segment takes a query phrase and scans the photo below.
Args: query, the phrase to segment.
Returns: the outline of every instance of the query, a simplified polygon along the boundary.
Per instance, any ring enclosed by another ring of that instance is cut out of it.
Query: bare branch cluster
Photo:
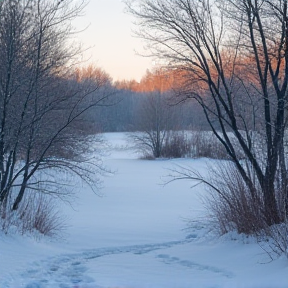
[[[136,0],[127,2],[127,8],[136,18],[141,28],[136,34],[148,41],[153,56],[165,60],[166,65],[186,71],[186,83],[178,91],[178,96],[182,99],[193,98],[200,104],[212,131],[225,148],[241,176],[252,198],[256,196],[260,188],[264,205],[263,214],[268,225],[282,222],[288,211],[287,165],[284,141],[287,125],[288,45],[288,22],[287,1],[279,0],[266,1],[254,0],[203,1],[187,0]],[[280,183],[286,213],[281,210],[277,198],[278,183]],[[243,165],[243,154],[248,164]],[[250,174],[246,167],[254,171]]]
[[[57,179],[44,175],[44,171],[58,170],[62,173],[72,173],[79,176],[90,185],[93,189],[97,189],[98,178],[94,174],[105,170],[99,160],[88,161],[87,151],[92,142],[87,137],[85,116],[89,110],[100,105],[105,105],[109,96],[112,92],[109,80],[103,71],[91,67],[79,77],[80,72],[74,69],[80,50],[71,44],[71,36],[73,32],[71,26],[71,21],[81,13],[86,1],[64,0],[60,1],[40,0],[3,0],[0,5],[0,205],[6,209],[8,204],[13,206],[8,209],[17,210],[27,191],[31,191],[61,195],[61,190]]]

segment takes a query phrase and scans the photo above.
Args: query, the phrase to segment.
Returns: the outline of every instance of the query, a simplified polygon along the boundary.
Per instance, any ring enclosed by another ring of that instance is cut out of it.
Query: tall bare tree
[[[70,36],[72,32],[70,23],[82,10],[85,1],[63,0],[59,1],[41,0],[3,0],[0,5],[0,204],[5,206],[9,198],[12,203],[12,209],[17,210],[27,189],[48,193],[55,192],[60,193],[56,182],[47,176],[46,180],[40,178],[40,171],[50,168],[69,171],[75,173],[89,183],[95,184],[95,176],[91,166],[80,166],[86,161],[81,155],[81,147],[77,145],[79,138],[75,133],[75,123],[89,109],[98,105],[108,97],[108,93],[101,90],[106,84],[103,77],[85,77],[79,80],[72,69],[75,58],[79,54],[79,50],[72,48]],[[94,168],[98,167],[99,163],[95,163]]]
[[[287,0],[273,0],[269,1],[253,0],[205,0],[201,1],[191,0],[134,0],[126,2],[130,12],[137,17],[139,26],[139,35],[149,42],[152,55],[159,57],[172,66],[187,71],[188,81],[184,93],[185,97],[197,99],[203,109],[211,129],[224,146],[248,187],[253,197],[263,199],[264,205],[263,212],[266,218],[267,224],[279,223],[283,218],[283,214],[280,210],[276,195],[276,186],[279,179],[281,183],[281,192],[284,196],[287,211],[287,176],[283,141],[287,120],[288,50],[288,25]],[[237,154],[233,145],[235,137],[255,174],[257,181],[255,182],[243,165]],[[262,143],[255,144],[254,141],[256,133],[262,136]],[[257,196],[256,189],[257,184],[261,187],[262,194]],[[259,147],[262,144],[261,154]]]

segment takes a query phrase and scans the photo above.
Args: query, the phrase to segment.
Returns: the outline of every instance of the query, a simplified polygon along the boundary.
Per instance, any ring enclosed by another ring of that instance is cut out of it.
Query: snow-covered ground
[[[83,186],[72,206],[62,203],[62,209],[67,218],[68,227],[62,239],[51,240],[47,239],[36,240],[30,237],[22,237],[15,235],[0,235],[0,288],[124,288],[214,288],[219,287],[240,288],[288,288],[288,261],[284,256],[272,261],[254,240],[233,234],[216,238],[200,198],[205,192],[202,186],[191,189],[192,184],[187,181],[177,181],[165,186],[162,185],[168,172],[175,164],[188,165],[205,174],[206,164],[204,159],[193,160],[189,159],[147,161],[138,159],[137,155],[129,147],[129,141],[123,133],[104,134],[111,146],[111,153],[104,158],[105,165],[115,171],[115,175],[104,178],[103,196],[99,197]],[[186,229],[188,220],[190,229]]]

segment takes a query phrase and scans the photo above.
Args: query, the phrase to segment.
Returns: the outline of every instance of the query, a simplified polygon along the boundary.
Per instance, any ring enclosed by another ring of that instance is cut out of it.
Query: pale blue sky
[[[74,24],[78,29],[82,29],[88,25],[90,26],[84,32],[80,33],[77,37],[84,45],[84,47],[92,47],[85,55],[86,58],[90,58],[89,62],[93,63],[97,66],[102,68],[112,76],[114,80],[131,79],[139,80],[152,65],[152,60],[147,58],[136,55],[135,50],[139,53],[143,52],[143,48],[144,44],[141,40],[134,37],[132,31],[134,29],[132,16],[124,13],[125,6],[122,0],[91,0],[84,11],[84,16],[77,20]]]

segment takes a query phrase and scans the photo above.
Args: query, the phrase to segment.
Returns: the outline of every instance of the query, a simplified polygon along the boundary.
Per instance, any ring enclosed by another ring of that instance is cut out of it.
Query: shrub
[[[210,193],[207,199],[208,209],[212,216],[217,222],[219,231],[223,234],[235,230],[239,233],[256,236],[260,244],[271,257],[275,254],[280,256],[283,252],[288,258],[288,233],[287,208],[282,200],[285,193],[278,186],[277,195],[279,213],[283,223],[270,225],[266,222],[269,216],[264,213],[265,209],[260,186],[256,181],[252,174],[249,178],[254,180],[254,184],[255,190],[253,194],[243,180],[239,172],[231,161],[227,163],[221,163],[216,169],[212,169],[210,173],[211,177],[209,181]],[[268,245],[269,249],[263,247]]]
[[[9,233],[13,229],[22,235],[31,233],[35,235],[40,234],[46,236],[53,237],[60,236],[61,232],[65,229],[64,219],[57,208],[54,199],[46,195],[40,194],[33,194],[31,193],[25,197],[16,211],[12,211],[10,209],[12,201],[8,201],[7,205],[2,205],[0,208],[0,213],[1,217],[0,222],[1,228],[5,233]]]
[[[162,148],[161,155],[162,157],[167,158],[180,158],[191,157],[193,148],[192,146],[191,139],[183,132],[173,131],[166,137]]]
[[[222,234],[232,231],[236,231],[243,234],[256,236],[261,243],[264,238],[267,246],[267,238],[270,251],[279,255],[284,253],[288,256],[288,210],[287,187],[285,181],[281,177],[280,168],[276,175],[275,179],[275,197],[277,204],[277,212],[281,223],[271,225],[271,218],[274,215],[270,215],[265,206],[263,191],[255,172],[249,164],[244,158],[241,162],[251,185],[249,186],[244,180],[240,172],[232,161],[213,161],[213,167],[208,168],[210,173],[208,177],[204,177],[197,171],[180,166],[169,176],[173,178],[168,182],[180,179],[187,179],[199,182],[193,186],[203,183],[208,187],[208,194],[205,198],[208,211],[213,221],[214,227]],[[197,138],[197,144],[195,149],[204,147],[206,149],[199,149],[201,156],[209,157],[207,153],[213,148],[207,149],[207,138],[203,132],[202,137]]]
[[[207,131],[193,131],[193,135],[191,140],[193,147],[193,157],[197,158],[204,157],[214,159],[222,159],[226,160],[230,158],[225,149],[225,148],[216,137],[211,132]]]
[[[163,140],[157,141],[156,145],[151,139],[151,137],[147,137],[147,135],[140,132],[134,133],[130,136],[135,144],[135,148],[142,154],[141,159],[145,159],[152,160],[158,158],[177,158],[192,157],[192,149],[193,149],[190,137],[186,135],[184,131],[167,131],[161,136]],[[154,136],[153,130],[149,133]],[[157,150],[157,153],[154,151]]]
[[[163,141],[159,145],[160,157],[167,158],[186,158],[184,157],[198,158],[202,157],[214,159],[230,160],[230,157],[227,152],[225,148],[219,140],[209,131],[193,131],[189,132],[181,131],[169,131],[163,137]],[[142,159],[147,159],[151,160],[156,158],[153,143],[140,133],[135,133],[131,136],[137,148],[143,155]],[[235,144],[235,148],[239,157],[244,158],[243,154],[240,149],[237,149],[237,145]],[[150,134],[153,135],[152,131]]]
[[[210,170],[209,189],[210,192],[207,198],[208,209],[217,220],[219,231],[223,234],[236,229],[238,233],[253,234],[262,230],[267,226],[263,212],[264,210],[264,203],[261,197],[260,189],[259,185],[255,184],[256,190],[252,193],[244,181],[241,175],[232,162],[225,162]]]

